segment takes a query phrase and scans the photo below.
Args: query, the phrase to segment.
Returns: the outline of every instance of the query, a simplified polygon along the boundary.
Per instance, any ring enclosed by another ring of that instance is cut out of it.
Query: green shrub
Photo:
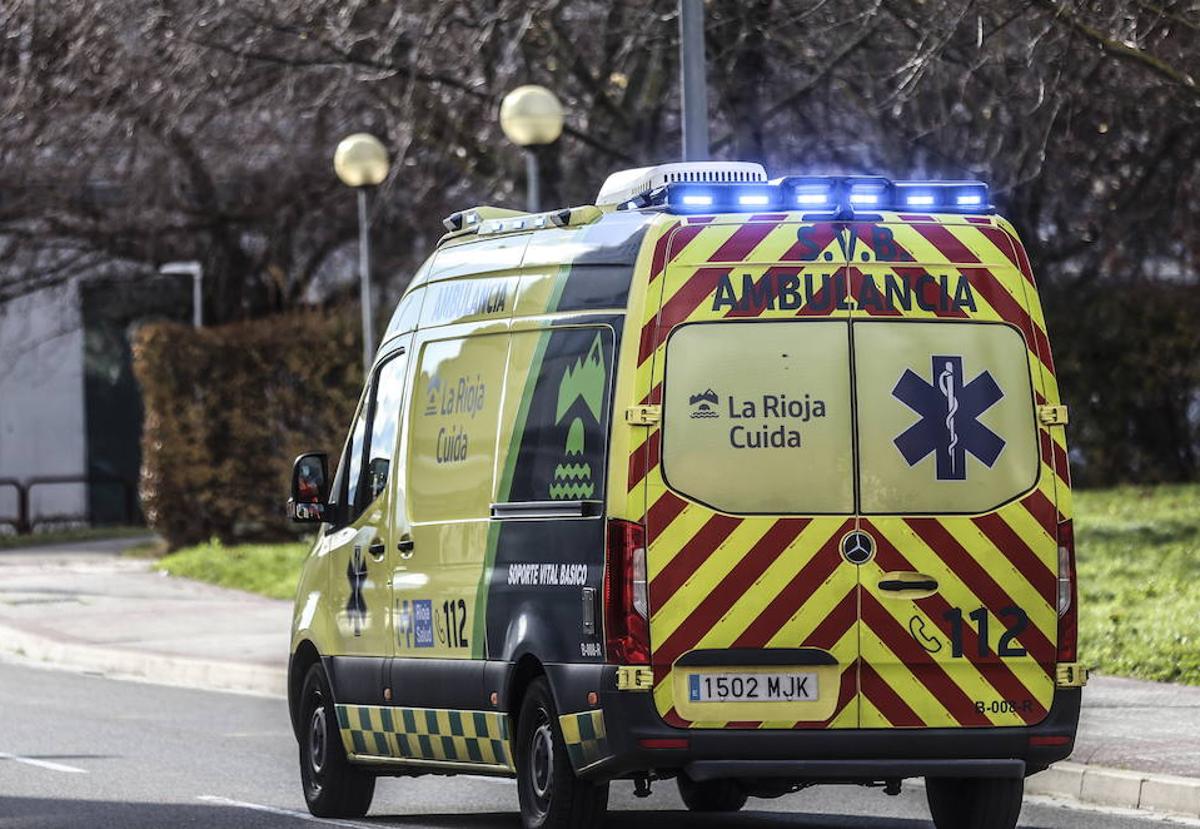
[[[347,316],[306,312],[197,330],[174,322],[143,325],[134,338],[134,368],[142,390],[145,412],[140,490],[146,521],[174,548],[216,538],[228,543],[246,539],[282,538],[295,533],[283,514],[294,456],[306,450],[338,452],[362,385],[361,348],[356,325]]]

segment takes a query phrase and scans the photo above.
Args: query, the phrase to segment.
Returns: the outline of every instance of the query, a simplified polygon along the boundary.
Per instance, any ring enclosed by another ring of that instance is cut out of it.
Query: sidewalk
[[[161,575],[144,560],[121,558],[118,552],[132,542],[125,540],[0,551],[0,651],[107,673],[204,688],[284,695],[291,603]],[[1076,748],[1071,760],[1029,779],[1029,793],[1071,798],[1104,805],[1158,810],[1200,817],[1200,688],[1095,676],[1084,690],[1084,705]]]
[[[6,550],[0,550],[0,651],[107,673],[136,676],[164,683],[282,695],[289,643],[290,603],[167,576],[152,569],[149,561],[120,557],[120,551],[132,543],[129,539]]]

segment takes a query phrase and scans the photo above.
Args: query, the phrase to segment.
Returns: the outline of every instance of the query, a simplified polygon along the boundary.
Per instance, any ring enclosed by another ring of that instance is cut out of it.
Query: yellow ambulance
[[[1065,421],[1034,276],[1013,227],[993,211],[985,184],[967,181],[896,181],[875,177],[768,176],[759,164],[706,162],[630,170],[610,176],[594,205],[533,214],[483,207],[457,213],[395,309],[331,480],[324,454],[302,455],[294,466],[291,516],[321,525],[296,592],[288,689],[305,797],[316,816],[360,816],[368,810],[377,777],[467,773],[516,777],[525,827],[588,827],[602,820],[611,779],[631,779],[639,795],[672,778],[689,810],[717,813],[821,783],[859,784],[897,793],[904,778],[923,778],[937,827],[1010,828],[1018,819],[1025,777],[1072,753],[1084,676],[1076,655],[1076,588]]]

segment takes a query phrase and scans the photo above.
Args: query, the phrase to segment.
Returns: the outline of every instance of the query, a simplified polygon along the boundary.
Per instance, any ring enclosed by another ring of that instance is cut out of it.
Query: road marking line
[[[4,752],[0,752],[0,760],[9,760],[28,765],[58,772],[84,774],[88,773],[87,770],[59,763],[34,758],[26,757]]]
[[[204,802],[256,811],[282,816],[286,816],[301,820],[328,825],[346,827],[352,827],[356,829],[378,829],[378,824],[354,822],[316,817],[308,813],[237,800],[215,795],[201,795],[196,798]]]
[[[516,785],[516,778],[511,778],[483,775],[466,774],[459,777],[474,781],[505,785]]]

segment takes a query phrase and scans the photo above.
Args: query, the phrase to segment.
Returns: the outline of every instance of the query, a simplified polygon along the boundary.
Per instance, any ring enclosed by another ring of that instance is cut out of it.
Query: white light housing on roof
[[[761,164],[744,162],[686,162],[666,164],[620,171],[609,176],[602,187],[595,202],[598,206],[621,205],[670,184],[680,183],[713,184],[766,183],[767,173]]]

